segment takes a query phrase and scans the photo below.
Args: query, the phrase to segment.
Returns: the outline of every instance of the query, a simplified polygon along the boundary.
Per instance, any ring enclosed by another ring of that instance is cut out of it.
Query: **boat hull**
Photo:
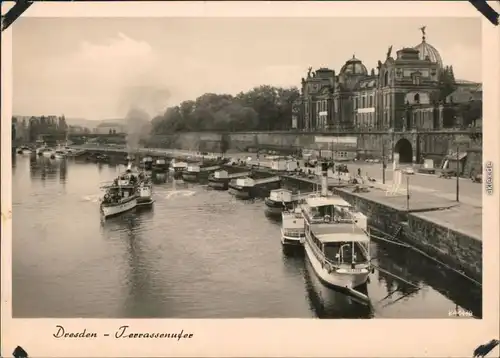
[[[154,200],[151,198],[142,198],[137,200],[137,207],[141,207],[152,206],[154,204]]]
[[[285,202],[285,203],[272,200],[270,198],[266,198],[265,201],[266,209],[265,207],[266,212],[268,215],[281,216],[281,215],[286,207],[287,210],[293,209],[294,203],[292,202]]]
[[[199,178],[199,173],[193,172],[188,172],[186,171],[182,173],[182,179],[187,182],[198,182]]]
[[[282,228],[281,233],[281,242],[283,246],[290,246],[299,247],[303,246],[305,238],[303,237],[305,236],[299,237],[293,237],[285,235]]]
[[[369,276],[369,269],[361,269],[361,273],[353,273],[333,271],[329,272],[327,270],[318,259],[313,252],[308,241],[305,239],[304,246],[307,257],[316,275],[324,284],[333,288],[339,288],[351,290],[359,286],[366,284]]]
[[[102,216],[106,218],[118,215],[131,210],[135,208],[137,205],[137,198],[135,197],[128,200],[117,205],[108,206],[102,205],[101,206],[101,210]]]
[[[253,197],[251,188],[249,187],[237,187],[229,185],[229,193],[239,199],[250,199]]]
[[[213,189],[218,190],[228,190],[228,185],[229,181],[227,180],[219,180],[209,179],[208,186]]]

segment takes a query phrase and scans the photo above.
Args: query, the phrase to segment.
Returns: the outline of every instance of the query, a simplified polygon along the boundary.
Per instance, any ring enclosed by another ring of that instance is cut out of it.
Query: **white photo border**
[[[1,341],[2,357],[9,357],[17,346],[24,347],[31,357],[115,357],[252,356],[409,357],[469,357],[477,346],[499,337],[499,227],[498,170],[500,107],[499,100],[500,28],[491,24],[468,2],[405,2],[401,1],[303,2],[104,2],[36,2],[21,16],[26,17],[318,17],[482,17],[483,119],[483,161],[494,162],[494,196],[483,195],[483,320],[436,319],[414,320],[406,319],[388,320],[250,319],[150,319],[12,319],[11,299],[12,201],[11,138],[12,96],[12,26],[2,33],[2,55],[1,188]],[[193,333],[193,338],[180,340],[140,339],[119,340],[111,337],[121,325],[129,325],[136,331],[150,332],[181,331]],[[57,339],[52,336],[56,325],[64,325],[74,331],[82,330],[112,333],[110,338],[101,337],[91,341],[84,339]],[[491,3],[492,7],[499,11],[499,4]]]

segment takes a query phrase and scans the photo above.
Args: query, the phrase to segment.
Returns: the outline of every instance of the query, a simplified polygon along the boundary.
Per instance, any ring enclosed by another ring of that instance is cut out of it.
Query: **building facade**
[[[120,123],[117,121],[107,121],[103,123],[101,123],[94,129],[94,133],[101,134],[125,134],[126,132],[126,127],[124,124]]]
[[[348,130],[383,131],[391,129],[398,131],[410,131],[414,129],[430,130],[448,128],[456,125],[455,115],[447,110],[444,98],[440,100],[441,82],[443,71],[447,70],[439,53],[426,39],[425,28],[422,28],[422,42],[415,47],[403,48],[392,54],[392,45],[388,50],[384,61],[378,61],[377,69],[368,70],[362,62],[354,56],[346,61],[338,73],[328,68],[320,68],[313,72],[310,67],[306,77],[301,80],[301,96],[295,103],[292,117],[293,127],[306,131],[344,131]]]

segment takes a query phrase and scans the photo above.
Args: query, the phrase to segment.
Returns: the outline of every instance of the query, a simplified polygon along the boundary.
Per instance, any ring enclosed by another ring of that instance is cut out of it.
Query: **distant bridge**
[[[183,157],[214,159],[221,155],[218,153],[209,153],[203,154],[196,152],[185,150],[174,149],[152,148],[141,148],[133,151],[131,154],[138,154],[146,156],[159,157],[168,157],[183,158]],[[89,152],[101,153],[116,154],[128,154],[128,149],[124,146],[115,146],[113,147],[107,146],[89,145],[80,145],[82,146],[74,145],[70,147],[72,148]]]

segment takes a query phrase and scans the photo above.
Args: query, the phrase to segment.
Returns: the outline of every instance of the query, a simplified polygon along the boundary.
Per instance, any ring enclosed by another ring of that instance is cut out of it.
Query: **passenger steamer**
[[[100,205],[100,210],[103,217],[106,218],[110,217],[129,211],[133,209],[137,206],[137,185],[133,184],[123,185],[116,185],[115,184],[106,187],[106,193],[103,198]]]
[[[341,198],[334,195],[329,196],[327,188],[326,165],[322,165],[322,183],[321,194],[309,196],[301,206],[305,227],[305,234],[304,249],[314,271],[320,280],[325,284],[332,287],[346,289],[355,295],[366,296],[353,289],[359,286],[366,284],[371,270],[370,252],[370,236],[363,228],[359,226],[350,205]]]
[[[121,186],[136,185],[137,187],[137,206],[149,206],[155,202],[152,198],[152,184],[151,177],[144,172],[139,172],[133,168],[132,164],[133,163],[129,162],[126,172],[120,175],[117,179],[117,184]]]

